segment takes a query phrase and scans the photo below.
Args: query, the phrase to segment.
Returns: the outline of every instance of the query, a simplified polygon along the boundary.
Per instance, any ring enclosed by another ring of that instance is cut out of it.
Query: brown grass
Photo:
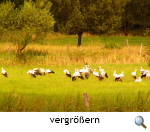
[[[67,45],[68,46],[61,46],[41,45],[35,44],[33,45],[28,45],[24,51],[24,52],[29,50],[35,52],[45,52],[47,53],[46,56],[31,56],[27,57],[31,59],[29,59],[32,63],[40,62],[41,64],[48,65],[68,65],[76,63],[82,64],[88,62],[86,63],[93,64],[100,64],[113,63],[117,64],[126,63],[139,63],[146,62],[145,58],[144,57],[140,55],[140,46],[130,46],[130,49],[126,46],[120,49],[106,49],[102,46],[83,46],[79,47]],[[10,44],[0,45],[0,52],[3,53],[10,53],[16,50],[14,46]],[[8,63],[12,61],[12,57],[11,60],[7,59]],[[0,56],[0,60],[2,60],[5,58],[1,58]],[[144,53],[144,51],[141,52]],[[33,57],[34,60],[32,60]]]

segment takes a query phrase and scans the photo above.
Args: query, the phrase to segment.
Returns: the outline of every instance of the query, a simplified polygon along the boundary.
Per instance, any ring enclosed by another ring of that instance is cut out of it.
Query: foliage
[[[0,33],[2,36],[3,32],[7,32],[7,30],[11,29],[13,24],[13,21],[14,23],[16,19],[15,15],[16,17],[16,11],[14,9],[14,4],[9,2],[4,3],[0,4]]]
[[[123,3],[125,4],[123,13],[122,14],[122,19],[121,17],[122,22],[122,26],[123,32],[125,36],[128,36],[129,32],[133,25],[131,21],[132,21],[133,17],[132,11],[133,9],[132,0],[127,0]]]
[[[133,18],[132,23],[138,25],[142,27],[143,31],[144,34],[145,31],[147,27],[148,29],[148,26],[150,26],[149,22],[150,20],[150,0],[145,0],[139,1],[141,0],[135,0],[137,1],[133,1],[132,4],[135,6],[132,6],[132,12],[134,19]]]
[[[77,34],[79,32],[84,32],[86,29],[87,25],[85,19],[86,19],[86,15],[84,11],[81,10],[82,6],[81,8],[81,4],[80,1],[76,0],[73,0],[71,4],[72,10],[69,16],[65,26],[66,26],[66,32],[70,34]]]
[[[75,1],[65,0],[66,1],[55,0],[55,2],[52,0],[52,4],[54,2],[52,9],[54,9],[54,11],[52,10],[53,13],[55,17],[57,25],[57,30],[61,31],[65,33],[72,34],[77,34],[78,36],[78,46],[82,45],[81,44],[81,38],[83,33],[85,32],[89,32],[93,34],[111,33],[115,31],[115,29],[119,28],[121,24],[120,22],[121,16],[122,11],[123,13],[122,7],[124,6],[120,0],[115,1],[115,0],[112,1],[108,0],[82,0],[73,0]],[[59,15],[58,16],[58,12],[55,11],[57,10],[59,11]],[[61,19],[62,15],[65,19]],[[64,10],[65,6],[66,8],[66,10]],[[66,11],[67,10],[68,10],[67,14]],[[61,18],[60,16],[61,14]]]
[[[49,1],[52,3],[52,7],[48,9],[54,16],[55,22],[56,20],[55,27],[55,31],[64,33],[75,34],[79,34],[76,32],[80,31],[85,32],[89,32],[95,34],[101,34],[112,33],[118,31],[117,29],[123,30],[123,31],[126,36],[129,35],[129,31],[137,29],[140,30],[140,35],[145,35],[146,29],[150,27],[149,21],[150,19],[149,15],[150,13],[150,0],[111,0],[113,1],[107,0],[73,0],[75,1],[70,0],[41,0],[43,1],[35,0],[31,0],[36,6],[36,8],[38,4],[42,7],[38,8],[40,9],[44,7],[49,5]],[[8,5],[9,1],[11,1],[13,5],[11,6],[15,9],[19,8],[20,6],[25,4],[27,3],[23,0],[3,0],[0,2],[3,7],[5,2],[6,5]],[[1,22],[2,20],[8,27],[10,22],[5,19],[4,20],[5,14],[1,20],[0,18]],[[13,20],[16,15],[10,16],[13,13],[9,13],[8,18]],[[11,11],[11,7],[7,9],[9,10],[4,10],[7,12]],[[4,14],[2,10],[0,14]],[[2,26],[0,23],[1,29],[0,27],[1,30]]]
[[[121,4],[121,1],[118,1],[103,0],[99,1],[95,1],[95,2],[90,4],[86,10],[87,14],[88,31],[92,33],[97,34],[111,33],[115,31],[115,30],[121,26],[121,25],[120,21],[122,12],[123,4]],[[89,9],[90,11],[90,12],[88,11]]]
[[[149,36],[150,34],[150,29],[148,28],[146,28],[144,35],[145,36]]]
[[[49,10],[51,7],[51,3],[46,0],[41,0],[43,1],[37,0],[36,3],[30,2],[25,1],[23,6],[20,6],[20,8],[16,8],[15,10],[12,5],[12,3],[8,2],[9,6],[11,6],[13,8],[10,8],[11,10],[6,14],[4,11],[2,12],[6,17],[8,13],[9,13],[11,17],[10,18],[12,19],[6,18],[7,22],[8,20],[9,26],[6,27],[6,23],[2,25],[4,30],[3,29],[3,32],[6,28],[8,36],[10,37],[9,41],[14,43],[16,46],[18,52],[18,56],[21,57],[21,53],[24,48],[33,40],[36,39],[43,37],[45,37],[46,33],[53,31],[54,20],[53,17],[49,11]],[[3,4],[2,7],[3,9]],[[13,18],[12,16],[13,14]]]
[[[127,2],[124,9],[125,10],[122,16],[122,19],[123,25],[122,25],[124,30],[124,34],[127,36],[130,30],[133,29],[142,29],[141,35],[143,35],[145,33],[146,29],[150,27],[149,20],[150,22],[150,0],[127,0]]]

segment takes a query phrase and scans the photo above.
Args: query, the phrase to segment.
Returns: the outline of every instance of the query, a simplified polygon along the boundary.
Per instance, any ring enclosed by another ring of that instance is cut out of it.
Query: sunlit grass
[[[139,91],[142,99],[142,100],[146,102],[146,97],[149,91],[150,91],[149,87],[150,83],[150,78],[145,79],[140,83],[135,83],[133,78],[131,77],[131,73],[134,69],[139,69],[139,65],[145,67],[143,68],[149,69],[148,65],[134,64],[126,65],[120,64],[106,64],[102,67],[108,72],[109,78],[102,80],[104,81],[100,81],[94,76],[92,74],[88,80],[78,80],[74,82],[69,78],[66,78],[63,72],[64,67],[65,68],[69,69],[73,74],[74,70],[74,66],[69,66],[65,67],[65,66],[58,67],[54,66],[46,67],[41,68],[50,68],[55,71],[55,74],[48,75],[44,76],[39,76],[36,78],[32,78],[26,74],[26,71],[36,67],[30,66],[31,67],[26,66],[22,67],[14,66],[16,67],[4,67],[8,72],[8,79],[2,76],[0,77],[1,81],[1,86],[0,93],[1,97],[0,100],[1,104],[0,110],[3,111],[87,111],[84,105],[84,101],[83,94],[88,93],[90,97],[90,107],[88,111],[147,111],[150,109],[149,103],[143,104],[143,108],[142,110],[138,108],[138,102],[137,104]],[[120,82],[115,82],[112,74],[115,69],[119,74],[122,70],[126,73],[122,83]],[[82,68],[82,65],[76,65],[75,68]],[[92,68],[97,68],[99,65],[91,65]],[[5,105],[6,109],[2,108],[3,105]],[[149,94],[148,96],[147,102],[149,102]],[[139,70],[138,71],[138,76],[140,76]],[[9,108],[6,107],[8,104]],[[22,101],[22,104],[19,102]]]
[[[144,48],[143,47],[142,54],[140,54],[140,46],[130,46],[129,50],[127,46],[125,46],[120,49],[107,49],[102,46],[83,46],[79,47],[66,45],[67,46],[57,46],[43,45],[35,44],[33,45],[28,45],[26,49],[23,52],[22,58],[23,59],[19,60],[18,59],[15,52],[15,49],[12,45],[12,49],[9,53],[7,49],[6,50],[7,45],[3,45],[1,49],[2,50],[0,54],[0,64],[9,65],[19,64],[23,63],[23,65],[34,65],[32,64],[41,65],[68,65],[77,63],[80,64],[85,64],[86,62],[90,64],[103,64],[112,63],[116,64],[126,63],[124,64],[141,63],[146,62],[146,60],[143,56],[144,52]]]
[[[76,36],[53,35],[47,37],[42,45],[37,43],[29,44],[23,52],[22,58],[18,59],[16,55],[16,49],[12,43],[0,43],[0,67],[3,67],[8,73],[8,79],[0,75],[0,82],[1,86],[0,91],[0,111],[150,111],[150,105],[149,97],[150,91],[150,78],[143,79],[142,83],[135,83],[130,73],[137,69],[137,76],[141,76],[139,69],[141,66],[146,69],[150,70],[143,55],[144,53],[144,44],[149,43],[149,38],[139,37],[109,37],[87,36],[88,35],[83,36],[83,44],[80,48],[76,46],[77,38]],[[88,80],[81,80],[73,81],[69,78],[66,78],[63,72],[64,69],[68,69],[73,73],[75,68],[80,69],[84,66],[85,63],[88,63],[92,69],[97,69],[99,65],[106,70],[110,78],[99,81],[95,76],[91,75]],[[36,78],[32,78],[25,72],[36,67],[47,69],[52,69],[56,73],[44,76],[39,76]],[[122,82],[115,82],[113,75],[114,69],[119,73],[124,70],[125,76]],[[87,92],[90,97],[90,107],[87,109],[84,104],[83,94]],[[142,54],[140,54],[140,47],[141,41],[143,44]],[[128,38],[129,48],[126,43],[126,39]],[[111,47],[113,43],[117,46],[115,48]]]

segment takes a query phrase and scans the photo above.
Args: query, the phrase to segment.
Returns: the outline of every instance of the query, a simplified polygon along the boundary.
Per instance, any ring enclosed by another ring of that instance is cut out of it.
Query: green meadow
[[[15,54],[15,47],[11,44],[5,43],[1,43],[0,58],[0,66],[6,70],[8,74],[8,78],[1,75],[0,78],[0,111],[4,112],[6,111],[25,112],[29,111],[36,112],[48,111],[53,112],[80,112],[82,111],[105,112],[118,111],[116,112],[143,111],[150,111],[150,78],[146,78],[142,79],[142,82],[135,82],[131,75],[132,72],[137,69],[137,77],[141,76],[140,71],[141,66],[145,69],[150,70],[150,68],[143,56],[144,52],[144,46],[149,43],[149,37],[99,37],[83,36],[83,44],[80,48],[76,46],[77,36],[63,36],[59,35],[57,36],[50,36],[45,39],[42,44],[32,44],[28,45],[23,54],[23,57],[20,61]],[[79,79],[73,81],[65,76],[63,72],[64,69],[68,69],[73,74],[75,68],[82,69],[87,61],[92,69],[96,69],[100,66],[107,71],[109,77],[101,81],[98,80],[95,76],[91,74],[88,79],[83,80]],[[43,76],[38,76],[34,78],[27,74],[27,71],[37,67],[41,68],[54,70],[55,74],[50,74]],[[125,76],[122,80],[124,82],[114,82],[113,71],[116,70],[118,74],[124,71]],[[89,107],[87,108],[84,101],[84,93],[88,94],[90,99],[89,102]],[[140,53],[140,47],[141,43],[143,44],[142,55]],[[127,38],[129,46],[126,43]],[[117,47],[112,47],[113,44]]]

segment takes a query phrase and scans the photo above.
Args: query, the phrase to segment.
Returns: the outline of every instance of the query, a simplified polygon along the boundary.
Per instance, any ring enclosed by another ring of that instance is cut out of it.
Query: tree
[[[78,45],[76,46],[80,46],[81,44],[82,36],[84,32],[85,32],[87,28],[87,24],[85,20],[86,20],[86,15],[85,15],[83,10],[81,10],[81,5],[80,1],[76,0],[74,1],[73,1],[71,5],[72,9],[72,11],[68,18],[68,20],[65,26],[66,29],[65,29],[67,33],[72,34],[77,34],[78,36]]]
[[[121,1],[122,0],[72,0],[74,1],[68,0],[55,0],[51,0],[52,2],[57,3],[57,7],[54,3],[52,7],[56,9],[54,10],[60,10],[57,12],[53,12],[56,19],[56,21],[57,25],[55,25],[59,31],[62,31],[69,34],[77,34],[78,36],[78,46],[82,45],[81,44],[81,39],[84,32],[89,32],[94,34],[111,33],[118,27],[120,27],[121,23],[121,15],[123,11],[122,9],[123,5]],[[66,19],[61,19],[60,15],[61,16],[62,16]],[[60,26],[61,28],[61,29],[59,28]],[[63,9],[65,8],[66,10]],[[58,14],[59,12],[59,16]]]
[[[11,29],[12,25],[13,25],[14,19],[16,15],[16,13],[14,9],[15,4],[14,6],[14,4],[10,2],[5,2],[7,3],[1,3],[0,6],[0,36],[5,32],[7,32],[7,30]]]
[[[132,10],[133,15],[134,19],[133,18],[132,22],[134,25],[138,25],[142,27],[143,33],[144,34],[147,27],[148,29],[148,26],[150,26],[149,22],[150,20],[150,0],[132,0],[133,4],[134,10]]]
[[[146,29],[150,27],[149,20],[150,22],[150,0],[126,0],[126,4],[124,10],[125,10],[122,16],[122,20],[124,32],[124,33],[127,37],[129,30],[130,32],[131,28],[138,29],[142,28],[142,34],[144,34],[146,30]]]
[[[127,0],[126,2],[125,0],[125,5],[123,14],[122,15],[122,25],[123,31],[125,36],[128,36],[129,32],[133,25],[132,23],[133,15],[132,11],[133,7],[132,2],[131,0]]]
[[[56,22],[54,26],[54,30],[55,32],[59,32],[64,33],[65,31],[65,26],[67,21],[68,21],[70,14],[72,10],[71,3],[72,0],[50,0],[52,3],[51,11],[54,16],[54,18]]]
[[[25,48],[33,39],[33,35],[37,37],[35,37],[37,39],[42,36],[45,37],[46,33],[53,31],[54,21],[53,17],[50,12],[51,3],[49,1],[45,0],[39,1],[41,0],[38,0],[34,3],[25,1],[23,6],[20,7],[13,10],[10,16],[13,15],[12,19],[11,20],[7,19],[8,23],[12,23],[7,26],[3,26],[5,31],[6,29],[7,31],[7,32],[10,37],[10,41],[13,42],[17,49],[18,56],[21,57],[22,52]],[[13,4],[9,2],[8,2],[11,7],[14,7],[12,6]],[[4,14],[6,13],[4,12],[3,12]]]
[[[8,1],[13,3],[15,8],[19,8],[19,6],[24,4],[24,0],[0,0],[0,3],[4,3],[8,2]]]

